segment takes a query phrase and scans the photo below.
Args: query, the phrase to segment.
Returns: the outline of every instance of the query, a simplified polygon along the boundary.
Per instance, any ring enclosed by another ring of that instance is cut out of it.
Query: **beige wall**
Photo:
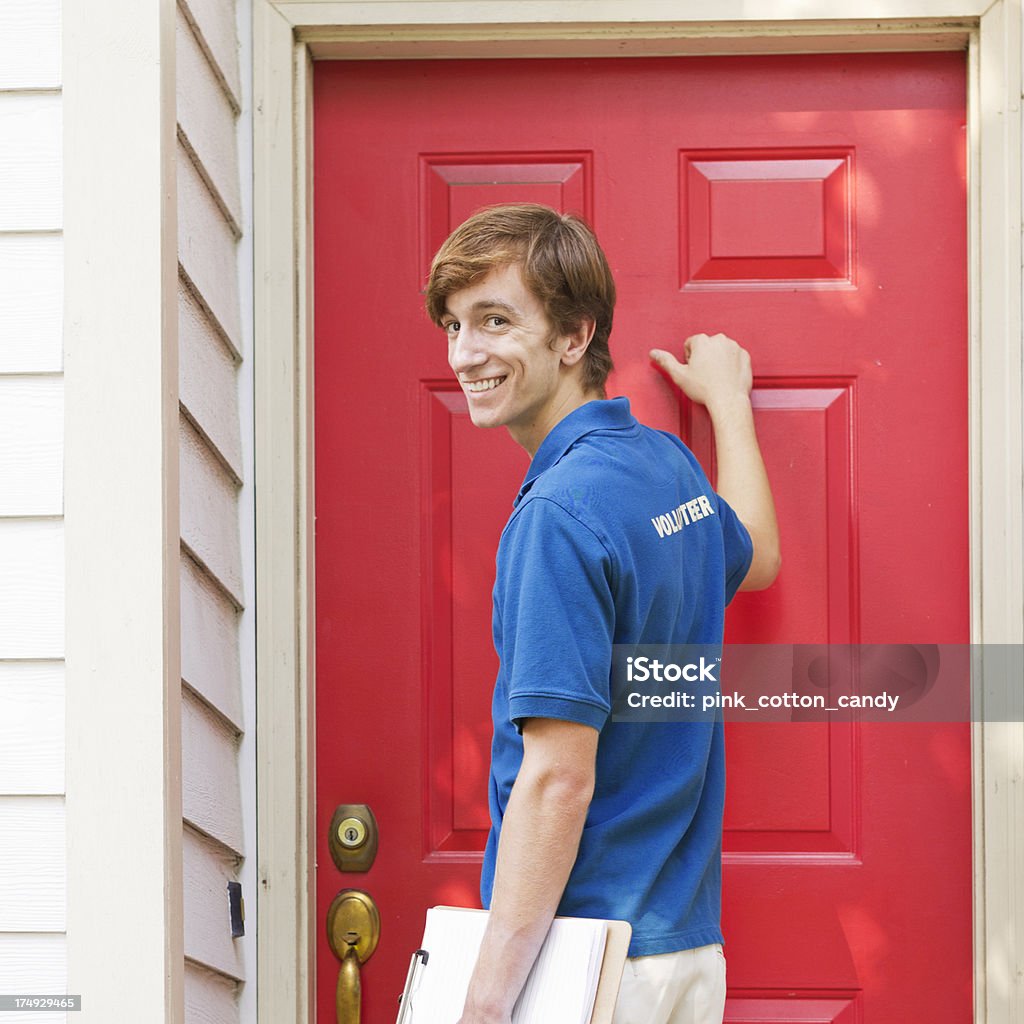
[[[252,763],[241,753],[247,722],[246,689],[253,690],[252,659],[246,656],[243,617],[251,582],[251,554],[243,553],[242,536],[251,536],[251,491],[243,433],[248,439],[252,404],[244,390],[247,310],[243,310],[244,238],[247,216],[239,143],[244,98],[235,3],[212,0],[179,0],[176,14],[177,118],[179,421],[181,548],[182,743],[185,988],[185,1021],[239,1021],[239,1001],[247,975],[246,946],[254,953],[256,901],[251,883],[242,887],[249,898],[246,939],[230,937],[226,883],[252,878],[243,868],[255,835],[244,801],[253,802]]]
[[[225,1024],[255,1017],[255,988],[244,984],[255,946],[255,791],[251,733],[254,681],[250,601],[253,573],[252,430],[251,370],[246,364],[251,328],[249,64],[242,72],[239,25],[248,37],[249,5],[203,0],[158,1],[113,0],[101,6],[70,5],[62,30],[68,120],[64,131],[67,220],[64,344],[68,368],[66,446],[68,721],[67,985],[84,998],[75,1024],[121,1019]],[[246,936],[231,937],[227,883],[242,880],[246,909]]]

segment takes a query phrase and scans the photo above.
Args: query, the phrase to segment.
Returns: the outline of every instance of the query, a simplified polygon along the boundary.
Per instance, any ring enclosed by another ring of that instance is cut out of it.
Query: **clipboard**
[[[616,1004],[632,932],[630,922],[614,920],[604,920],[606,931],[605,943],[590,1024],[611,1024]],[[421,971],[429,969],[430,950],[418,949],[412,955],[404,989],[399,1001],[399,1011],[396,1024],[410,1024],[415,1020],[409,1013],[409,996],[414,991]],[[463,911],[482,914],[487,912],[464,907],[441,906],[436,909]]]
[[[611,1024],[614,1012],[631,938],[632,930],[631,925],[625,921],[609,920],[604,956],[590,1024]]]

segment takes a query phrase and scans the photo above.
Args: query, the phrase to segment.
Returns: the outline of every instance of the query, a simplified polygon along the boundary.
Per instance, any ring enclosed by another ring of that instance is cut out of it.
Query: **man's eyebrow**
[[[476,302],[470,307],[469,312],[479,312],[488,309],[497,309],[515,315],[519,315],[520,311],[515,307],[504,301],[499,299],[481,299]],[[444,311],[445,315],[454,316],[450,309],[446,306]]]

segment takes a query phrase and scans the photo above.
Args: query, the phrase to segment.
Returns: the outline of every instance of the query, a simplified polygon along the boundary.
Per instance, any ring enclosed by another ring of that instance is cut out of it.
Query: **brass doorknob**
[[[339,892],[333,900],[327,916],[327,932],[329,945],[340,961],[340,965],[336,997],[337,1024],[359,1024],[361,1008],[361,985],[360,968],[372,955],[377,946],[380,933],[380,916],[376,904],[368,893],[355,889],[346,889]]]

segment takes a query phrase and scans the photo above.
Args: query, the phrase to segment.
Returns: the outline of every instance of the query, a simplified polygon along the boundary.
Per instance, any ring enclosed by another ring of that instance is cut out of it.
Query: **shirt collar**
[[[602,429],[623,429],[634,425],[636,421],[632,416],[628,399],[624,397],[610,399],[600,399],[592,400],[574,410],[557,423],[545,437],[541,443],[531,462],[525,478],[513,504],[517,506],[539,475],[556,464],[577,441],[587,434]]]

